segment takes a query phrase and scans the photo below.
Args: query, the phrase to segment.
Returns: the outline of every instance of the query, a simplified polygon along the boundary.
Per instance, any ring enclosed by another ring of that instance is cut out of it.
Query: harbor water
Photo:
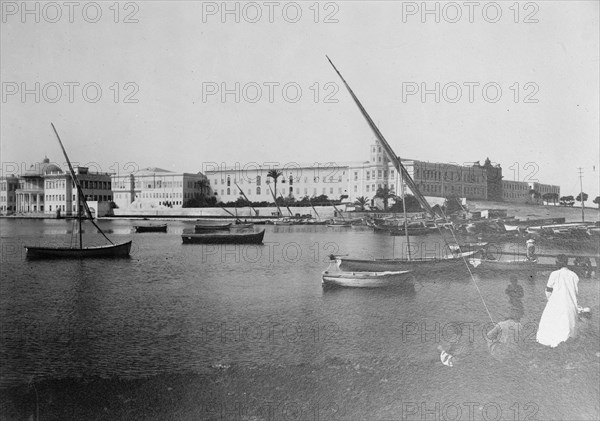
[[[514,273],[523,291],[523,330],[516,334],[524,352],[510,361],[497,361],[488,354],[484,334],[511,313],[507,291],[511,273],[481,275],[463,270],[404,280],[401,285],[380,289],[322,289],[321,274],[328,266],[330,253],[363,258],[402,256],[406,239],[377,233],[365,227],[289,226],[255,226],[266,231],[263,245],[183,245],[180,234],[194,226],[191,222],[169,220],[168,233],[132,234],[133,220],[102,220],[97,222],[114,242],[134,239],[130,259],[26,260],[24,245],[64,244],[78,239],[72,220],[0,220],[2,247],[0,294],[0,386],[4,410],[14,413],[16,390],[29,392],[31,384],[43,385],[70,379],[100,379],[106,383],[180,378],[184,388],[198,379],[209,383],[192,398],[187,393],[177,401],[188,409],[175,418],[218,419],[340,419],[346,420],[433,419],[599,419],[600,375],[599,294],[597,275],[579,280],[579,305],[591,308],[591,317],[581,318],[579,336],[552,350],[535,343],[536,327],[546,303],[544,289],[549,273],[528,274]],[[438,346],[466,338],[470,349],[463,363],[449,368],[441,363]],[[443,255],[445,243],[439,235],[413,238],[413,256]],[[84,238],[87,244],[105,244],[103,237],[86,221]],[[174,415],[160,412],[148,418]],[[165,385],[159,400],[169,393]],[[538,250],[552,254],[562,250]]]

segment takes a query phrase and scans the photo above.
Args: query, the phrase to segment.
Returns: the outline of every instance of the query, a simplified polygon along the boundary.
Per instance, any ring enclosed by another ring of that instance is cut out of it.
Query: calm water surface
[[[363,361],[391,359],[403,362],[403,376],[414,379],[417,394],[454,385],[435,384],[439,379],[424,378],[423,372],[436,363],[436,345],[453,337],[452,322],[469,323],[475,334],[475,347],[483,344],[481,333],[489,319],[474,284],[466,272],[410,281],[403,287],[388,289],[322,289],[320,275],[327,267],[329,253],[366,257],[390,257],[401,253],[403,238],[377,234],[363,228],[348,228],[265,226],[265,246],[222,246],[182,245],[180,234],[193,226],[183,221],[169,222],[169,233],[132,234],[132,220],[99,221],[114,242],[133,239],[132,258],[115,260],[31,261],[25,259],[23,244],[69,243],[73,234],[72,222],[61,220],[5,220],[0,220],[2,243],[2,278],[0,286],[1,353],[1,388],[36,380],[89,376],[135,378],[167,373],[206,372],[218,364],[244,366],[316,364],[325,367],[333,361]],[[534,343],[536,325],[545,305],[544,287],[549,273],[543,273],[535,280],[519,274],[519,284],[524,288],[524,339]],[[510,310],[506,293],[509,275],[500,273],[488,277],[474,276],[494,320],[503,320]],[[593,316],[587,323],[591,360],[584,363],[597,374],[599,369],[593,353],[598,351],[598,281],[581,279],[579,304],[592,308]],[[419,250],[435,254],[441,249],[439,237],[418,238]],[[90,244],[102,244],[102,238],[90,224],[85,225],[85,240]],[[485,378],[489,361],[474,361]]]

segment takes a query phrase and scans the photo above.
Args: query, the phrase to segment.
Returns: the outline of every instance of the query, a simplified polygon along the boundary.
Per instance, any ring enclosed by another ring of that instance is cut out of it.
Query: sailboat
[[[337,257],[340,269],[347,271],[387,271],[412,270],[415,275],[419,274],[458,269],[465,266],[464,258],[471,256],[476,252],[459,253],[446,257],[439,257],[411,258],[410,251],[408,220],[406,213],[405,196],[403,191],[402,196],[404,212],[404,227],[407,244],[407,258],[379,259],[357,259]],[[329,62],[342,81],[357,106],[400,176],[400,184],[403,189],[404,182],[408,186],[423,209],[435,220],[438,216],[418,189],[416,184],[402,163],[369,115],[344,78],[328,56],[327,58]]]
[[[26,256],[29,258],[85,258],[116,257],[128,257],[131,249],[132,241],[116,244],[111,241],[94,221],[90,209],[87,204],[81,185],[76,175],[60,138],[53,124],[51,123],[52,128],[57,138],[69,167],[70,173],[78,193],[78,199],[77,214],[79,238],[78,245],[67,247],[45,246],[24,246],[26,249]],[[97,246],[83,246],[82,229],[82,220],[84,217],[82,214],[82,207],[89,220],[110,244]]]

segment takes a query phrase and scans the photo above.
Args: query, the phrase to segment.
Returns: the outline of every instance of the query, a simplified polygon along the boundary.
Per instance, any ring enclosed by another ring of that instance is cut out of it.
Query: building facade
[[[240,189],[251,202],[274,202],[273,196],[300,200],[305,197],[313,198],[324,195],[333,200],[338,200],[348,196],[349,166],[345,164],[330,163],[316,164],[302,164],[294,163],[281,168],[274,165],[264,165],[254,164],[243,167],[239,166],[214,166],[207,169],[205,174],[211,190],[211,194],[216,197],[218,202],[235,202],[242,196]],[[277,192],[272,178],[268,177],[268,171],[275,168],[283,173],[277,180]]]
[[[210,194],[208,184],[204,175],[200,173],[178,173],[154,167],[142,169],[130,174],[116,175],[112,176],[113,199],[117,207],[123,209],[145,209],[180,208],[192,203],[194,199],[199,200],[201,196]]]
[[[16,213],[16,191],[19,187],[19,182],[18,178],[14,174],[9,176],[3,177],[0,178],[0,214],[5,215],[10,215]]]
[[[544,194],[551,193],[556,195],[557,199],[560,197],[560,187],[556,185],[543,184],[538,182],[512,181],[507,180],[502,180],[502,193],[504,201],[522,203],[538,203],[541,201]],[[533,190],[540,195],[537,200],[532,193]]]
[[[59,169],[58,171],[50,171],[45,174],[44,179],[44,193],[45,213],[55,214],[58,216],[69,216],[76,215],[79,210],[79,195],[71,176],[70,173],[66,173]],[[101,203],[106,202],[112,202],[113,198],[111,183],[111,175],[107,173],[90,172],[88,167],[75,167],[74,170],[83,192],[86,201],[90,202],[93,201]]]

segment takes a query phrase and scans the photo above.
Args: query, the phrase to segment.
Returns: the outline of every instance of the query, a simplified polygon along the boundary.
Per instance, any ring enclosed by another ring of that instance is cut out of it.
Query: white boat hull
[[[349,287],[368,288],[397,285],[403,283],[404,279],[413,271],[397,271],[375,272],[352,272],[324,271],[322,277],[322,282],[323,286],[334,286]]]

